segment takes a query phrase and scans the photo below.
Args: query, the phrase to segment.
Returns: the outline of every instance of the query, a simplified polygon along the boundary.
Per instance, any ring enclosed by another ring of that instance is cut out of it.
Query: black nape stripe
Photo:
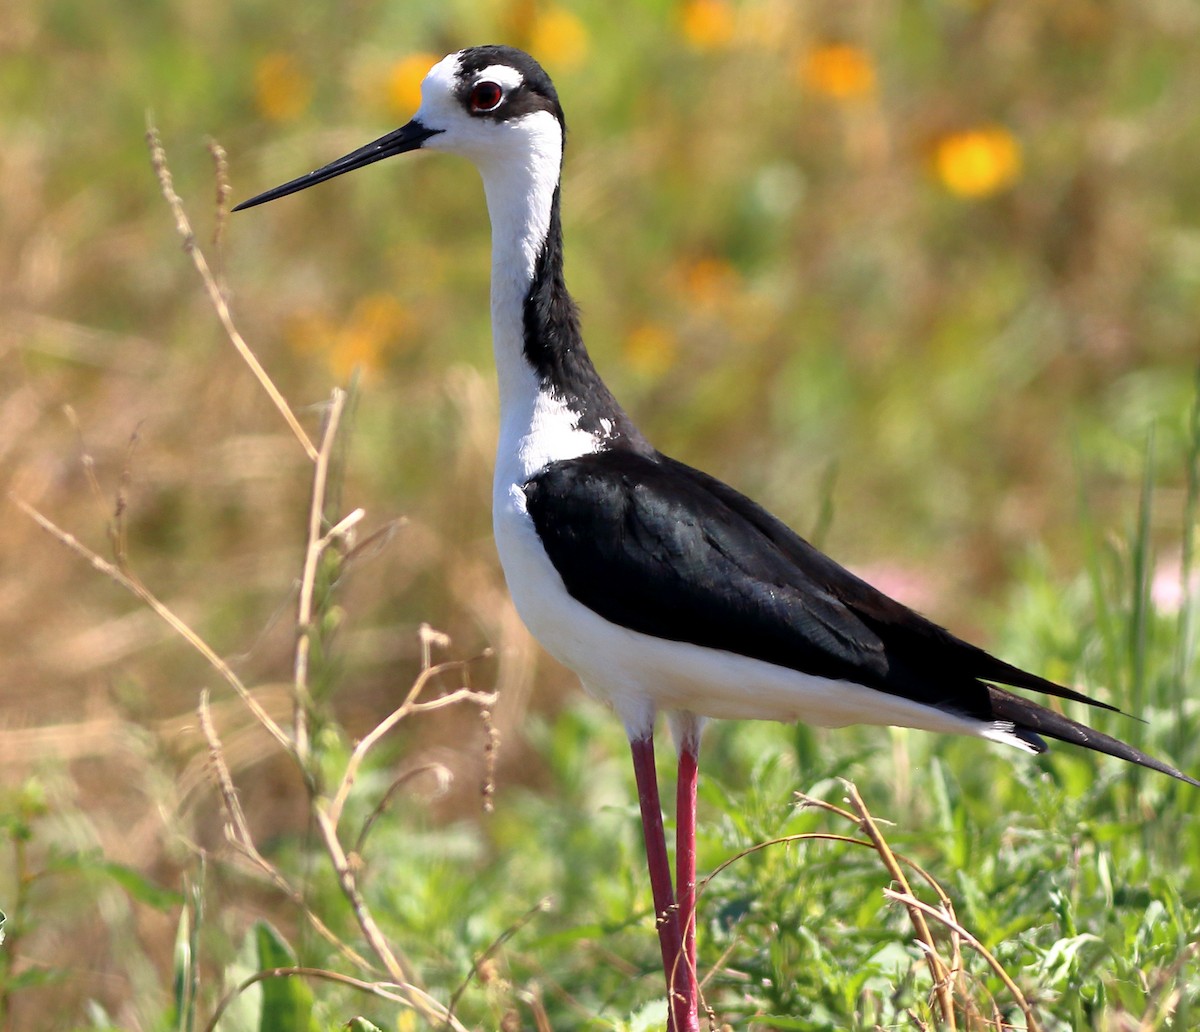
[[[599,376],[584,345],[580,328],[578,310],[565,285],[560,200],[560,189],[556,188],[552,201],[549,225],[523,306],[524,354],[544,386],[569,403],[579,415],[579,429],[615,445],[647,455],[655,451],[634,425]]]

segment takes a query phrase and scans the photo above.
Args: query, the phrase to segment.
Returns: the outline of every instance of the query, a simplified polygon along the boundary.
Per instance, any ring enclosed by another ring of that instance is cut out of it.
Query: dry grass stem
[[[942,1019],[952,1031],[957,1028],[954,1005],[954,999],[950,986],[953,974],[938,952],[928,925],[919,909],[909,908],[909,914],[919,941],[924,944],[926,959],[930,969],[935,994]],[[912,891],[904,872],[854,785],[846,781],[842,781],[848,792],[851,805],[858,816],[860,826],[867,835],[892,879],[901,886],[904,895],[912,898]]]
[[[907,857],[892,850],[880,831],[879,823],[869,812],[854,786],[844,781],[855,812],[801,793],[795,793],[803,806],[821,809],[862,828],[869,837],[865,838],[826,832],[812,832],[786,836],[755,844],[730,857],[697,882],[697,900],[702,895],[709,883],[727,868],[745,856],[773,846],[820,841],[859,846],[870,849],[879,856],[890,877],[904,889],[898,892],[890,888],[883,889],[886,898],[903,903],[908,909],[918,936],[918,945],[930,970],[937,1006],[935,1015],[952,1029],[957,1028],[955,1003],[962,1009],[968,1028],[976,1028],[980,1023],[1001,1029],[1006,1026],[993,999],[989,996],[990,1019],[983,1017],[966,983],[967,975],[961,953],[961,943],[965,941],[995,970],[1025,1016],[1028,1032],[1042,1032],[1031,1005],[996,959],[957,919],[949,896],[928,871]],[[925,916],[932,914],[950,933],[952,960],[948,963],[940,954]],[[904,871],[906,867],[929,885],[938,897],[940,906],[935,907],[915,897]]]
[[[339,824],[345,804],[356,780],[358,772],[369,751],[393,728],[406,717],[415,712],[432,710],[463,701],[471,701],[482,706],[492,706],[495,701],[495,694],[480,692],[464,687],[425,703],[419,702],[419,697],[429,682],[447,671],[467,667],[471,660],[449,662],[425,667],[417,677],[401,705],[357,742],[348,761],[347,766],[337,790],[329,804],[327,813],[334,826]],[[427,651],[422,660],[427,663],[429,658]]]
[[[552,1032],[552,1027],[540,995],[531,992],[522,995],[522,997],[532,1010],[536,1032]]]
[[[307,712],[311,702],[308,687],[309,656],[311,651],[313,606],[317,575],[321,559],[332,538],[322,534],[330,458],[346,401],[346,392],[334,389],[323,429],[320,448],[316,457],[309,510],[307,540],[299,593],[297,621],[297,639],[294,664],[294,737],[297,756],[303,766],[307,765],[309,752]],[[347,519],[337,525],[347,524]]]
[[[128,508],[128,492],[132,479],[133,457],[140,439],[140,434],[136,429],[128,441],[124,460],[119,477],[112,517],[108,526],[110,545],[116,565],[124,572],[129,573],[128,560],[128,548],[125,516]]]
[[[308,730],[312,704],[309,680],[314,628],[319,606],[318,583],[322,560],[328,547],[347,539],[365,513],[357,508],[326,531],[325,518],[330,468],[348,395],[334,389],[317,449],[234,326],[223,293],[198,246],[171,177],[158,135],[152,126],[147,133],[152,162],[180,234],[228,336],[281,413],[314,464],[309,500],[305,553],[298,588],[291,700],[294,725],[290,735],[259,703],[224,659],[140,581],[126,560],[125,511],[130,464],[138,436],[131,437],[108,533],[115,561],[106,560],[23,500],[13,496],[14,503],[45,531],[146,605],[197,651],[229,683],[255,719],[299,766],[307,781],[310,747]],[[259,974],[223,998],[208,1027],[214,1028],[232,996],[264,977],[299,974],[350,984],[413,1008],[433,1024],[466,1032],[449,1010],[414,983],[413,966],[389,945],[360,892],[357,879],[358,855],[348,856],[339,836],[338,824],[361,764],[370,748],[405,716],[470,700],[485,709],[494,703],[495,696],[463,687],[424,703],[420,697],[428,682],[442,673],[467,666],[462,662],[434,665],[430,659],[433,646],[449,644],[445,637],[423,626],[421,640],[423,668],[400,707],[357,744],[333,799],[321,796],[309,780],[311,812],[342,891],[371,950],[386,973],[390,986],[315,969],[291,969]],[[259,851],[228,766],[223,745],[213,723],[207,691],[203,691],[197,715],[225,817],[225,835],[232,848],[300,909],[318,934],[361,971],[372,972],[379,968],[344,942],[317,916],[280,870]],[[223,154],[215,144],[210,148],[217,171],[218,246],[227,198]],[[92,461],[79,434],[90,491],[103,499]],[[406,779],[400,778],[376,810],[381,812],[392,792]],[[359,836],[360,846],[370,822]]]
[[[226,838],[240,846],[251,839],[247,822],[227,764],[224,758],[223,747],[212,723],[208,691],[202,689],[198,706],[198,718],[201,731],[208,747],[210,765],[216,780],[230,824],[226,826]]]
[[[207,690],[201,693],[198,711],[199,724],[209,750],[210,767],[214,775],[228,821],[225,828],[226,839],[235,850],[268,878],[284,896],[300,909],[316,932],[348,960],[364,971],[372,970],[371,963],[337,936],[307,904],[303,896],[256,847],[224,756],[224,749],[212,723]]]
[[[289,755],[294,755],[292,742],[282,729],[262,707],[227,663],[193,630],[155,595],[129,569],[123,570],[99,555],[23,500],[10,494],[12,502],[40,527],[103,574],[128,591],[146,605],[202,656],[234,690],[260,723]]]
[[[80,449],[80,461],[91,493],[104,517],[108,519],[108,503],[97,477],[95,460],[87,446],[79,419],[74,407],[68,404],[63,406],[63,412],[75,435]]]
[[[179,196],[175,193],[164,150],[154,126],[146,132],[152,160],[164,196],[175,217],[177,231],[203,282],[227,336],[277,408],[315,466],[308,525],[308,538],[301,580],[297,622],[297,644],[294,667],[294,738],[289,739],[265,713],[254,711],[259,721],[270,721],[274,736],[305,770],[308,756],[308,664],[311,647],[311,627],[317,570],[324,549],[361,519],[361,510],[351,514],[326,536],[321,533],[330,458],[345,403],[345,392],[335,389],[324,426],[321,449],[315,448],[293,412],[234,325],[224,296],[199,247]],[[405,968],[390,948],[359,893],[354,873],[337,835],[336,824],[330,822],[320,805],[313,806],[317,824],[343,890],[366,938],[394,981],[408,985]],[[255,848],[229,781],[222,788],[228,811],[233,817],[237,845],[295,899],[295,892]],[[212,151],[218,170],[218,233],[225,198],[221,184],[222,154],[217,150]],[[445,1016],[421,994],[414,1007],[441,1021]],[[209,741],[216,757],[220,755],[214,734]]]
[[[229,214],[228,204],[231,193],[228,171],[228,163],[226,151],[216,140],[209,139],[208,148],[213,163],[215,186],[215,218],[212,239],[212,244],[217,257],[218,267],[216,277],[223,296],[225,293],[223,270],[222,251],[225,230]]]
[[[359,890],[355,870],[340,841],[337,831],[319,800],[315,800],[313,808],[314,818],[343,893],[350,905],[361,930],[372,950],[379,959],[392,980],[400,984],[410,984],[413,980],[409,973],[411,966],[406,960],[401,960],[391,948],[369,909]],[[437,1018],[441,1017],[434,1011],[429,1011],[418,1003],[417,1008],[425,1012],[427,1017]]]
[[[917,898],[910,893],[900,892],[888,888],[883,891],[886,897],[901,903],[911,909],[917,909],[932,917],[953,931],[985,960],[1001,980],[1025,1016],[1028,1032],[1043,1032],[1031,1005],[1019,988],[992,953],[972,934],[946,912]]]
[[[482,807],[485,814],[491,814],[494,809],[494,801],[496,786],[496,775],[497,759],[501,737],[499,730],[494,724],[492,710],[487,706],[480,706],[480,716],[484,726],[485,740],[485,752],[484,775],[481,787]]]
[[[194,631],[148,589],[131,570],[108,561],[18,497],[10,496],[15,504],[40,527],[96,569],[137,597],[207,660],[234,689],[240,699],[289,756],[299,759],[296,745],[254,697],[227,663]],[[412,983],[411,966],[392,950],[359,891],[354,867],[338,838],[336,819],[314,798],[313,813],[342,890],[368,943],[402,996],[392,996],[422,1013],[429,1020],[456,1030],[463,1028],[442,1005]],[[365,971],[373,966],[334,934],[306,904],[302,896],[257,849],[214,728],[205,691],[200,700],[199,721],[227,818],[226,835],[231,844],[302,910],[316,931],[350,961]],[[302,584],[298,626],[300,643],[307,641],[317,565],[324,549],[361,519],[361,509],[351,513],[326,534],[319,533],[330,451],[345,395],[336,391],[314,474],[312,516]],[[494,704],[494,695],[462,688],[424,704],[418,698],[429,681],[440,673],[466,664],[456,662],[427,667],[416,680],[401,706],[358,745],[333,805],[339,817],[358,767],[372,745],[406,715],[469,700],[486,707]],[[298,648],[298,686],[306,689],[307,648]],[[307,690],[297,699],[297,711],[303,713],[307,700]],[[122,540],[119,527],[111,535],[115,547]]]
[[[482,967],[499,949],[538,915],[550,911],[552,904],[551,897],[544,897],[496,937],[491,943],[475,960],[467,975],[451,995],[448,1005],[448,1010],[452,1015],[460,998]]]
[[[365,850],[367,839],[375,823],[386,811],[397,792],[415,778],[423,774],[432,774],[437,782],[439,795],[444,793],[452,780],[452,772],[443,764],[434,762],[418,766],[403,773],[394,779],[364,820],[353,848],[352,852],[361,858]]]
[[[201,250],[196,244],[195,235],[180,198],[174,190],[173,181],[157,129],[148,123],[146,139],[151,155],[151,160],[163,194],[175,218],[176,231],[182,239],[185,252],[190,256],[200,276],[218,317],[229,339],[271,400],[303,448],[310,461],[316,462],[318,451],[296,417],[294,413],[236,327],[224,295]]]

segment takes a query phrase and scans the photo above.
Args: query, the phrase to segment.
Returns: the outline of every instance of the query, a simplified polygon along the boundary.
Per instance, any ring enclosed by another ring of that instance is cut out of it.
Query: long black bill
[[[443,131],[438,129],[431,129],[414,119],[402,127],[308,174],[260,194],[234,207],[232,211],[238,211],[271,201],[302,190],[335,177],[389,157],[419,149],[427,139]]]

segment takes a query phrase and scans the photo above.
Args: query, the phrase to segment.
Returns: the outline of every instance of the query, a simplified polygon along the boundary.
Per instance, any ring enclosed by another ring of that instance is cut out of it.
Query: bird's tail
[[[1169,765],[1148,755],[1120,740],[1097,731],[1029,700],[999,687],[988,685],[994,719],[1013,725],[1013,734],[1035,751],[1042,752],[1047,748],[1042,735],[1112,756],[1171,776],[1199,788],[1200,782]]]

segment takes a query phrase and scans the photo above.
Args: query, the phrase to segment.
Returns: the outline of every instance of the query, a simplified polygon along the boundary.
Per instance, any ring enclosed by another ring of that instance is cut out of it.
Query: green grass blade
[[[1129,680],[1129,706],[1133,714],[1140,715],[1145,711],[1147,661],[1150,647],[1152,604],[1151,595],[1154,555],[1151,533],[1153,497],[1155,442],[1153,427],[1147,436],[1137,522],[1131,557],[1131,611],[1128,630]],[[1130,729],[1129,736],[1133,745],[1139,748],[1143,745],[1142,725],[1138,723]]]
[[[313,993],[308,984],[299,977],[265,978],[262,982],[262,1006],[258,1032],[316,1032],[317,1027],[313,1014]],[[260,970],[294,967],[297,961],[293,951],[274,928],[265,921],[261,921],[254,927]]]
[[[1185,463],[1185,493],[1183,506],[1180,565],[1180,606],[1178,616],[1178,640],[1173,681],[1173,709],[1175,720],[1174,752],[1183,756],[1188,745],[1185,715],[1188,679],[1195,665],[1196,651],[1197,600],[1193,591],[1192,579],[1195,568],[1196,525],[1200,517],[1200,365],[1196,366],[1193,387],[1193,399],[1188,418]]]

